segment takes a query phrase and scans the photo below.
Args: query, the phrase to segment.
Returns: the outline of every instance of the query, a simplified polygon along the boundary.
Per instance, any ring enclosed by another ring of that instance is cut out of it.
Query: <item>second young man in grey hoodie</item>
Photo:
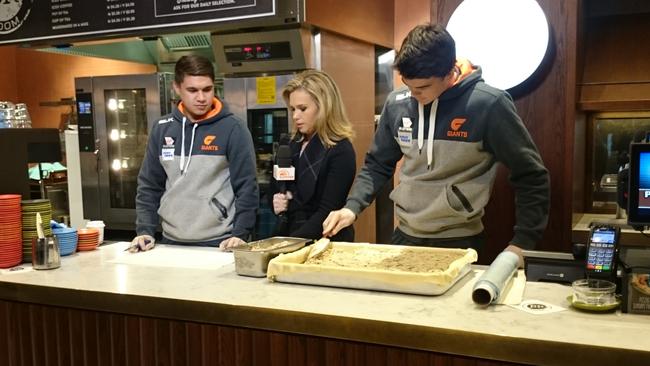
[[[473,247],[480,252],[485,241],[481,218],[489,200],[498,161],[510,169],[510,181],[516,193],[516,223],[507,249],[521,255],[520,248],[532,249],[541,238],[547,223],[549,206],[549,177],[534,143],[516,111],[511,97],[505,92],[485,84],[479,67],[466,60],[456,59],[454,40],[442,26],[428,24],[415,27],[408,35],[397,55],[394,64],[406,86],[388,95],[373,142],[362,169],[357,177],[343,209],[331,212],[323,225],[323,234],[328,236],[353,223],[359,213],[368,206],[395,171],[396,163],[404,157],[398,186],[391,193],[399,223],[392,237],[393,244],[451,247]]]

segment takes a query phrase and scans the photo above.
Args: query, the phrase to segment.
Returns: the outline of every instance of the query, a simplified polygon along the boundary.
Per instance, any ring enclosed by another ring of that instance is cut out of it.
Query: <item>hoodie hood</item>
[[[430,170],[433,159],[433,142],[435,134],[435,122],[439,101],[445,101],[456,97],[463,93],[467,89],[472,87],[478,82],[482,80],[482,74],[480,68],[471,64],[468,60],[463,59],[459,59],[454,66],[458,72],[458,77],[450,87],[431,103],[428,117],[424,115],[424,105],[418,102],[418,134],[417,138],[418,148],[421,153],[424,146],[425,136],[424,138],[425,124],[426,120],[429,126],[428,130],[428,134],[426,138],[427,143],[426,150],[428,167]]]
[[[202,119],[196,121],[196,123],[201,124],[206,124],[215,122],[223,118],[232,114],[228,109],[226,105],[217,98],[213,98],[212,108],[209,112],[204,115]],[[186,115],[186,109],[183,102],[179,102],[174,109],[172,113],[176,120],[181,121],[185,118],[191,123],[190,119]]]
[[[179,121],[182,125],[180,160],[179,164],[181,176],[185,175],[190,164],[196,134],[196,130],[199,125],[203,126],[212,124],[228,116],[233,115],[227,109],[227,107],[216,98],[213,98],[212,109],[205,115],[203,119],[198,120],[193,123],[186,117],[184,105],[181,101],[173,111],[174,121]],[[192,131],[190,143],[189,152],[186,153],[185,149],[186,131],[186,123],[192,126]]]
[[[440,95],[439,98],[442,101],[452,99],[457,97],[480,81],[483,81],[482,76],[482,70],[480,66],[474,65],[468,60],[464,59],[458,59],[455,66],[460,72],[459,77],[452,86]]]

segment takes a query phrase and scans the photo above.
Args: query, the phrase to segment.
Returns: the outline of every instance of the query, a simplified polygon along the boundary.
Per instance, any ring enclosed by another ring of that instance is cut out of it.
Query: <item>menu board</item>
[[[135,34],[139,31],[146,30],[183,27],[189,25],[200,26],[229,21],[275,15],[275,0],[0,0],[0,44],[32,42],[53,39],[92,38],[96,35],[125,34]]]

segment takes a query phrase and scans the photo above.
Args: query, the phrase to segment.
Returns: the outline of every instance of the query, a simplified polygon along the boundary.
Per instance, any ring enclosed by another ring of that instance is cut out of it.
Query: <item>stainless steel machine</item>
[[[281,134],[290,132],[288,111],[281,95],[281,90],[293,76],[292,74],[270,76],[225,78],[223,82],[224,90],[224,99],[233,113],[248,125],[252,136],[256,155],[257,179],[259,185],[260,199],[259,207],[254,234],[255,239],[265,238],[273,235],[275,224],[275,217],[271,208],[270,186],[273,164],[273,157]]]
[[[269,30],[263,32],[214,34],[212,37],[213,49],[218,71],[225,75],[223,82],[224,99],[233,113],[247,124],[253,138],[256,156],[260,200],[255,229],[253,236],[255,240],[273,236],[276,220],[272,210],[270,184],[272,175],[273,157],[281,134],[291,132],[287,107],[282,98],[282,88],[292,79],[296,72],[311,67],[317,67],[316,61],[320,46],[318,39],[309,29],[296,27],[287,29]]]
[[[173,93],[172,89],[173,73],[158,73],[152,74],[86,77],[75,78],[76,99],[78,110],[78,131],[84,219],[103,220],[109,229],[131,230],[135,229],[135,198],[137,187],[137,177],[145,152],[149,132],[154,122],[161,116],[172,111]]]

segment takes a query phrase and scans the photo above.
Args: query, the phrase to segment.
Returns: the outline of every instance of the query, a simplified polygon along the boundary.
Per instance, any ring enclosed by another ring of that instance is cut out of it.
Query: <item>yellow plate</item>
[[[589,304],[582,302],[577,301],[573,301],[573,295],[569,295],[566,299],[572,306],[578,309],[583,310],[591,311],[600,312],[610,311],[617,308],[621,303],[621,299],[616,297],[616,302],[611,304],[601,305]]]

